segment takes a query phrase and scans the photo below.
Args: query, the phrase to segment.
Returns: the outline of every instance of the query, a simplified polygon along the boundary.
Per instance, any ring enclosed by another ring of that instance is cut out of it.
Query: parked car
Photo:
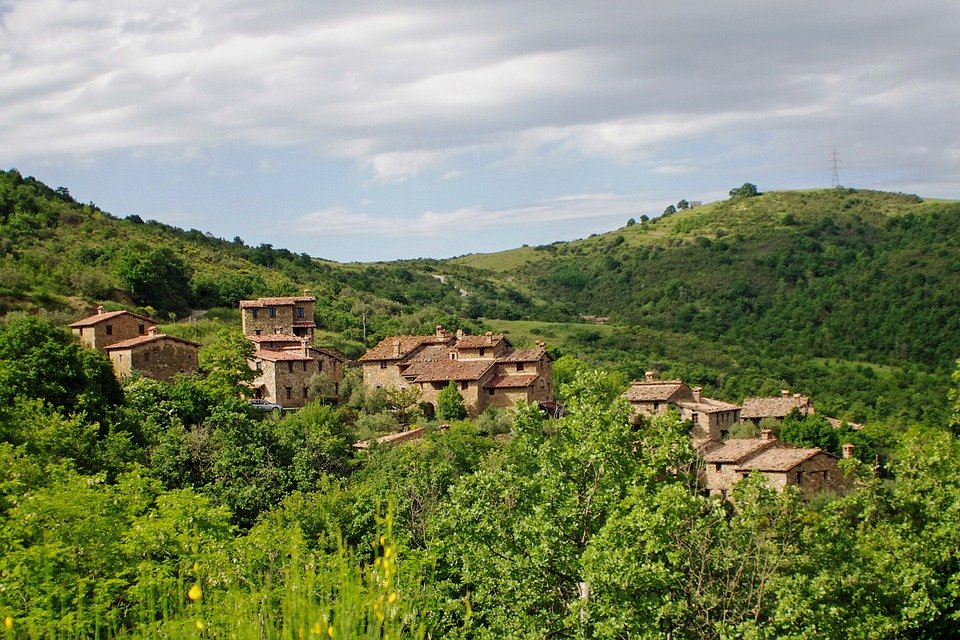
[[[251,407],[257,410],[264,411],[282,411],[282,406],[278,404],[269,402],[267,400],[259,399],[251,399],[250,402]]]

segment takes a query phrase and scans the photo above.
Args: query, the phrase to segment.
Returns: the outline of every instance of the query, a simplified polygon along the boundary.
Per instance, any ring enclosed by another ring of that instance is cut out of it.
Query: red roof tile
[[[739,463],[756,455],[760,452],[775,446],[783,446],[783,443],[775,439],[751,438],[729,439],[723,446],[705,454],[703,459],[708,463]]]
[[[70,328],[77,328],[93,326],[102,322],[116,318],[123,315],[130,315],[151,325],[155,325],[155,321],[145,316],[124,310],[108,312],[100,314],[95,314],[86,318],[77,321],[69,325]]]
[[[545,347],[536,347],[528,349],[516,349],[497,359],[500,362],[537,362],[547,353]]]
[[[255,352],[254,357],[262,360],[273,361],[311,361],[313,358],[305,356],[300,353],[292,351],[280,351],[276,350],[260,349]]]
[[[623,395],[629,402],[641,402],[664,401],[672,399],[692,399],[692,392],[681,380],[658,381],[634,381]],[[674,396],[680,392],[680,396]]]
[[[415,382],[420,383],[429,382],[464,381],[479,380],[495,363],[491,360],[442,360],[438,361],[413,363],[403,376],[417,375]]]
[[[174,341],[191,346],[199,348],[201,345],[197,343],[184,339],[164,334],[157,334],[153,335],[145,335],[118,342],[105,347],[106,351],[128,349],[144,344],[157,341]]]
[[[359,358],[360,362],[383,360],[401,360],[423,345],[434,344],[441,344],[452,342],[452,336],[441,337],[430,335],[428,336],[390,336],[384,339],[377,345]]]
[[[812,409],[809,397],[805,396],[798,398],[791,396],[778,396],[774,397],[749,397],[744,399],[741,415],[742,419],[749,419],[769,417],[776,418],[783,418],[794,408],[800,408],[802,412],[806,406]]]
[[[741,463],[737,471],[755,470],[765,472],[787,472],[809,459],[821,454],[837,458],[819,448],[791,448],[776,448],[765,451],[756,456]]]
[[[464,335],[457,340],[456,349],[476,349],[490,347],[494,346],[505,340],[504,336],[501,334],[492,335]]]
[[[254,300],[241,300],[239,306],[241,309],[246,308],[259,308],[271,306],[291,306],[301,302],[315,302],[317,298],[310,296],[293,296],[291,297],[271,297],[261,298]]]
[[[523,388],[532,385],[539,375],[535,373],[529,374],[507,375],[506,376],[498,375],[491,378],[488,382],[484,384],[484,388],[492,389],[501,388]]]

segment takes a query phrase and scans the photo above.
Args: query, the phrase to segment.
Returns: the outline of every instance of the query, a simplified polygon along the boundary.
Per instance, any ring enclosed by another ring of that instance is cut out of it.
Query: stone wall
[[[196,372],[198,367],[198,348],[178,340],[162,337],[152,341],[126,349],[111,350],[109,354],[115,373],[119,378],[128,377],[136,373],[153,379],[170,382],[179,374],[191,374]]]
[[[121,314],[87,327],[76,327],[72,329],[73,333],[78,336],[82,345],[87,348],[94,349],[104,352],[105,348],[113,344],[147,334],[147,329],[152,325],[144,319],[131,314]]]

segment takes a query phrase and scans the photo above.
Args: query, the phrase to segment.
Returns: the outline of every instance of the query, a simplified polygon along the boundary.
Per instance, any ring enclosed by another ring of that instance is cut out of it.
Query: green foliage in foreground
[[[845,467],[860,478],[856,492],[802,503],[795,492],[774,493],[755,475],[735,489],[736,506],[697,493],[695,479],[701,462],[675,415],[661,417],[635,431],[624,401],[610,398],[608,379],[582,370],[566,383],[568,416],[551,420],[530,406],[515,410],[512,437],[500,442],[480,437],[468,421],[400,447],[374,449],[348,459],[349,415],[318,404],[281,420],[259,419],[203,393],[203,385],[185,379],[173,385],[140,381],[128,387],[124,409],[142,418],[133,454],[110,462],[120,473],[74,470],[74,460],[49,449],[39,456],[24,444],[0,442],[0,614],[15,638],[105,637],[410,638],[727,638],[946,638],[960,623],[957,577],[960,573],[960,441],[947,430],[915,429],[905,434],[882,478],[855,461]],[[176,432],[186,437],[179,457],[157,446]],[[33,406],[34,417],[54,409]],[[64,418],[85,424],[79,413]]]

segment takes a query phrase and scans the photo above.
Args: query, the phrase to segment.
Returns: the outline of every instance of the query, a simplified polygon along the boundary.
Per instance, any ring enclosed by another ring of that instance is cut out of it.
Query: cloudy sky
[[[830,151],[838,149],[842,185],[960,198],[960,7],[955,0],[790,1],[768,0],[577,1],[469,0],[336,3],[304,0],[0,0],[0,168],[14,167],[119,216],[132,215],[342,261],[448,256],[577,238],[619,227],[629,218],[655,214],[680,199],[711,201],[747,180],[766,190],[830,186]]]

